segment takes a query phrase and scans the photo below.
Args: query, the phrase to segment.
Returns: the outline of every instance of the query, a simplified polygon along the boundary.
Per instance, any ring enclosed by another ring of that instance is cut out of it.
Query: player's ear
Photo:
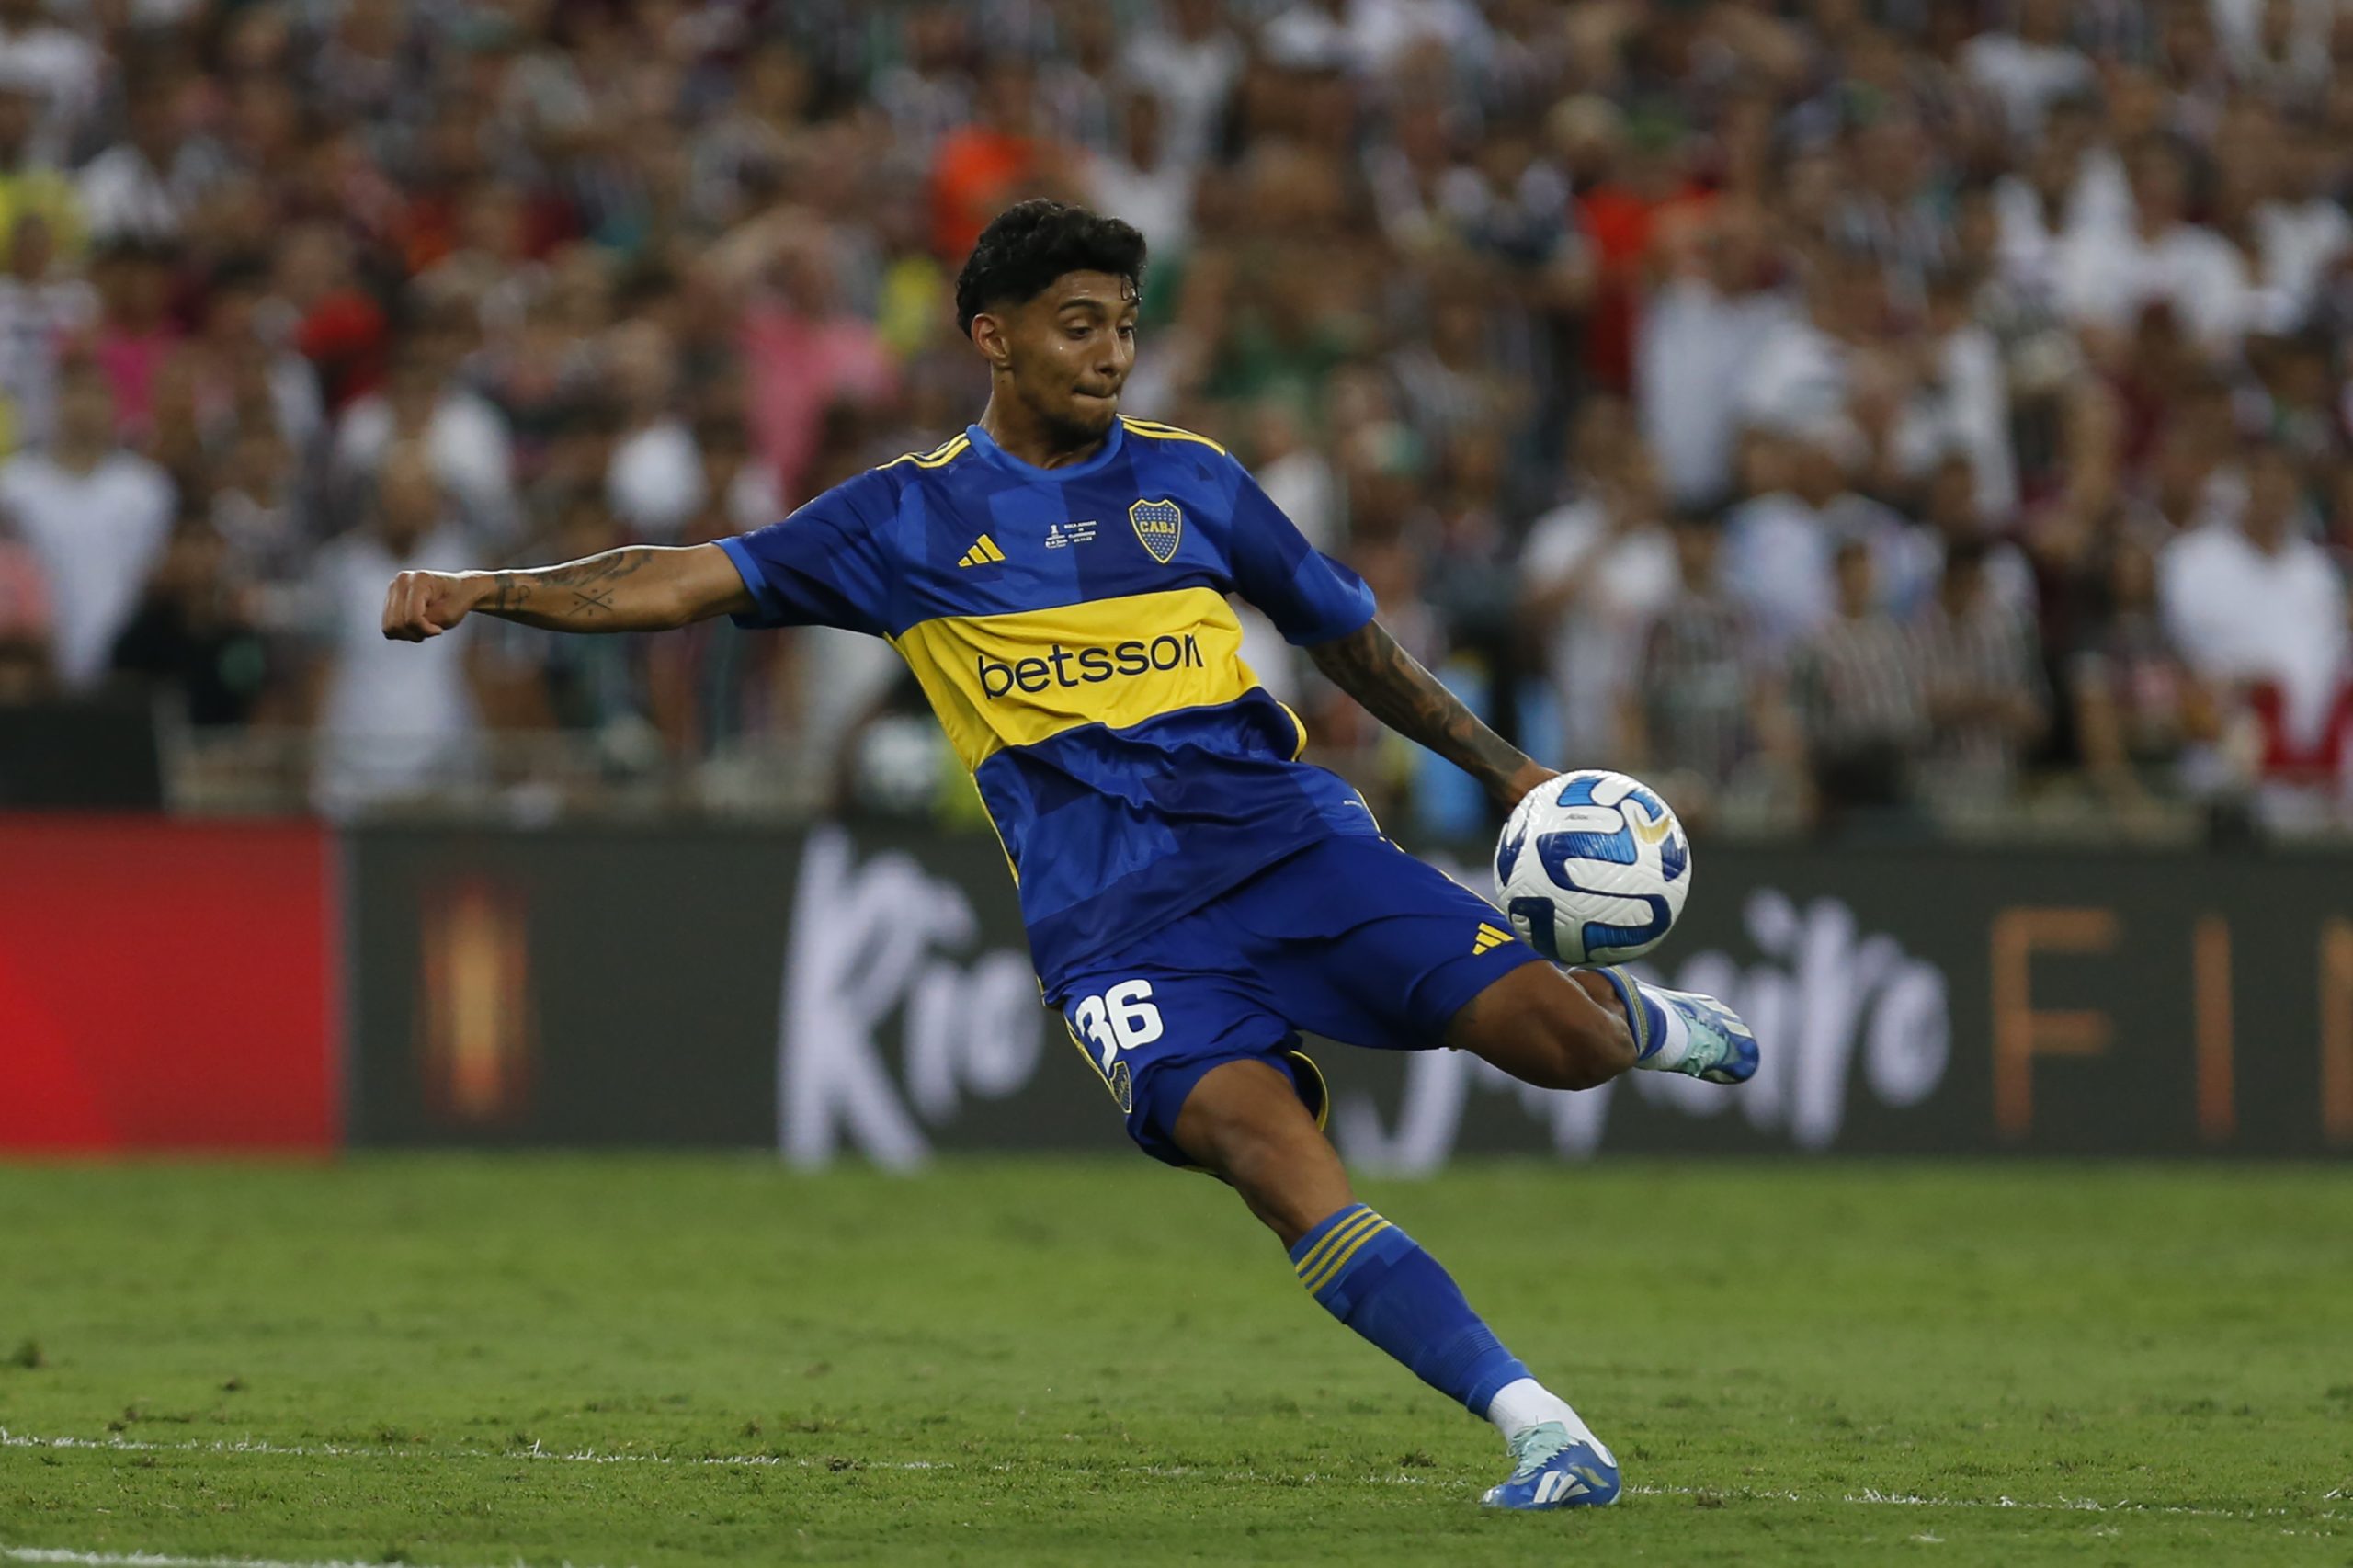
[[[1008,367],[1010,358],[1010,344],[1002,321],[994,314],[983,312],[974,315],[971,330],[972,341],[993,368],[1001,369]]]

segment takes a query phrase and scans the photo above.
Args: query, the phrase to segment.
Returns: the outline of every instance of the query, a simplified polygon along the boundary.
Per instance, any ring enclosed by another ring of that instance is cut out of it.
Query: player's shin
[[[1330,1313],[1433,1386],[1496,1425],[1507,1440],[1544,1422],[1559,1422],[1582,1440],[1594,1440],[1572,1407],[1539,1384],[1474,1312],[1447,1271],[1407,1234],[1363,1204],[1352,1204],[1317,1223],[1289,1250],[1301,1281]]]

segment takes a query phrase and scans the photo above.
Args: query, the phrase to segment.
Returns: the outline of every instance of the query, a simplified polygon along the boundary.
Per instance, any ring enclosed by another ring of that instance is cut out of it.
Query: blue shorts
[[[1521,964],[1544,961],[1489,903],[1381,837],[1337,835],[1277,861],[1210,903],[1144,935],[1072,975],[1059,1002],[1074,1040],[1102,1076],[1125,1116],[1129,1135],[1147,1153],[1172,1165],[1190,1165],[1172,1139],[1177,1115],[1194,1085],[1211,1069],[1234,1060],[1263,1060],[1287,1072],[1321,1125],[1326,1107],[1322,1074],[1298,1049],[1302,1031],[1378,1050],[1415,1050],[1438,1047],[1453,1017],[1483,990]]]

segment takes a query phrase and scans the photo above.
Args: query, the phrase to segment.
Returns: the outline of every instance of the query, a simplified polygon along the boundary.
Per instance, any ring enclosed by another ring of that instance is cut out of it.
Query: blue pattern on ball
[[[1508,881],[1511,871],[1527,839],[1529,829],[1523,824],[1517,835],[1504,837],[1499,844],[1495,864],[1496,880],[1499,886]]]
[[[1679,832],[1669,835],[1660,846],[1661,866],[1663,880],[1670,884],[1681,878],[1688,869],[1689,856],[1688,846]]]
[[[1674,919],[1666,900],[1660,895],[1588,887],[1576,879],[1564,859],[1546,852],[1549,839],[1591,836],[1585,835],[1541,835],[1537,842],[1548,875],[1554,885],[1564,891],[1639,903],[1650,908],[1650,920],[1639,926],[1587,921],[1581,927],[1581,949],[1588,961],[1604,950],[1636,947],[1663,939]],[[1541,898],[1513,899],[1510,914],[1528,920],[1531,932],[1539,927],[1536,908],[1542,908],[1540,922],[1545,940],[1540,943],[1531,936],[1531,944],[1555,961],[1566,961],[1559,956],[1552,903]]]
[[[1639,861],[1639,847],[1630,830],[1622,828],[1609,832],[1576,830],[1561,831],[1539,835],[1537,841],[1538,852],[1548,872],[1557,881],[1563,865],[1570,860],[1589,860],[1632,866]]]
[[[1521,896],[1510,900],[1508,913],[1515,921],[1523,925],[1524,934],[1531,946],[1546,959],[1556,963],[1565,961],[1560,952],[1555,924],[1556,908],[1550,899],[1540,896]]]
[[[1588,957],[1608,949],[1632,948],[1660,940],[1668,929],[1671,916],[1665,899],[1656,895],[1627,895],[1650,906],[1653,917],[1645,926],[1635,927],[1587,922],[1584,927],[1584,947]]]
[[[1581,775],[1568,778],[1555,801],[1557,806],[1588,805],[1596,804],[1592,791],[1597,780],[1596,777]]]

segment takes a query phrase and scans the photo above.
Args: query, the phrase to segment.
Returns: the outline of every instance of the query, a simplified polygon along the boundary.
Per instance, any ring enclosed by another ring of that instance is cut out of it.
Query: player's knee
[[[1228,1062],[1205,1076],[1188,1096],[1175,1126],[1176,1142],[1188,1155],[1233,1184],[1255,1213],[1288,1243],[1352,1199],[1338,1158],[1282,1072],[1262,1062]]]

